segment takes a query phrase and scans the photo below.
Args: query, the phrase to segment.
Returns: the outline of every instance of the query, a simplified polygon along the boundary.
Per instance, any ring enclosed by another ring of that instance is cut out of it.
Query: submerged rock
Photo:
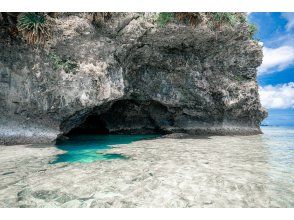
[[[52,40],[42,47],[28,45],[19,39],[10,39],[0,36],[0,144],[33,143],[45,143],[50,142],[78,127],[79,131],[92,129],[113,133],[147,133],[154,132],[169,133],[210,134],[255,134],[260,133],[259,125],[266,116],[266,112],[260,104],[256,79],[256,69],[262,62],[262,48],[258,43],[249,38],[246,24],[239,24],[233,27],[223,27],[218,30],[213,30],[205,25],[192,26],[177,22],[171,22],[163,26],[156,25],[149,14],[123,13],[116,13],[104,25],[98,27],[92,24],[85,14],[64,14],[58,18],[52,19],[55,23]]]

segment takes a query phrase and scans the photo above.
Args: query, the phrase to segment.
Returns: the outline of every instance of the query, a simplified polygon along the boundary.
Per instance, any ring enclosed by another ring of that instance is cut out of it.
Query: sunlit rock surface
[[[194,27],[180,23],[169,23],[164,26],[159,26],[153,21],[150,14],[122,13],[114,13],[113,17],[101,27],[94,26],[85,13],[62,14],[58,19],[53,19],[54,27],[52,39],[44,48],[28,45],[19,39],[13,40],[6,37],[0,37],[0,144],[47,143],[81,125],[90,114],[100,117],[109,132],[121,133],[140,132],[160,132],[164,133],[181,132],[193,134],[260,134],[259,124],[267,114],[260,104],[256,79],[256,68],[262,63],[262,47],[248,37],[248,28],[246,24],[239,24],[233,28],[225,26],[215,32],[203,24]],[[53,63],[57,59],[76,63],[76,67],[67,71]],[[125,118],[115,122],[112,118],[120,118],[120,113]]]

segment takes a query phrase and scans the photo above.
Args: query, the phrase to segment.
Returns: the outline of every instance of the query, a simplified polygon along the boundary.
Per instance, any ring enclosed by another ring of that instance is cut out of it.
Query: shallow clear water
[[[66,153],[58,155],[56,159],[53,163],[66,162],[71,162],[69,163],[75,162],[88,163],[93,162],[99,160],[122,159],[126,159],[128,158],[120,154],[109,154],[103,153],[107,150],[118,145],[125,144],[129,144],[132,142],[141,140],[146,139],[150,139],[158,137],[160,135],[78,135],[72,136],[69,139],[61,141],[55,146]]]
[[[292,126],[283,127],[277,126],[270,126],[266,127],[261,127],[264,134],[261,137],[261,142],[265,152],[264,154],[266,158],[266,164],[268,168],[267,173],[269,183],[263,185],[267,186],[271,194],[271,203],[280,205],[275,205],[273,206],[282,207],[294,207],[294,127]],[[259,171],[258,167],[255,172]]]
[[[269,162],[273,164],[278,165],[284,169],[289,169],[289,168],[293,169],[294,161],[294,127],[262,127],[263,135],[261,135],[264,146],[269,152]]]
[[[98,135],[76,136],[56,146],[67,153],[58,156],[59,150],[54,146],[25,145],[7,146],[0,146],[0,207],[290,207],[294,208],[294,127],[262,127],[264,134],[248,136],[198,136],[179,139],[175,138],[157,138],[147,135]],[[57,157],[56,164],[49,164],[53,157]],[[127,155],[128,160],[112,158],[125,158],[121,155]],[[96,160],[105,160],[97,163],[88,163]],[[73,163],[61,164],[62,161],[82,163]],[[116,144],[125,144],[122,148]],[[151,140],[138,141],[146,138]]]

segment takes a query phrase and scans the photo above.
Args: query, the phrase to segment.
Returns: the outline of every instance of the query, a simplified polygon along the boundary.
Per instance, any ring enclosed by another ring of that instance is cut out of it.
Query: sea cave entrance
[[[167,107],[155,101],[120,100],[92,108],[90,109],[85,109],[66,119],[62,125],[63,135],[56,141],[56,147],[64,151],[64,153],[59,155],[52,163],[67,162],[74,162],[87,163],[99,160],[128,159],[128,157],[124,155],[113,153],[107,153],[107,150],[111,148],[115,145],[128,144],[139,140],[156,138],[166,133],[165,128],[173,124],[172,116]]]
[[[92,114],[86,117],[86,118],[81,124],[74,128],[70,130],[67,134],[69,136],[81,134],[109,134],[109,130],[107,129],[105,121],[102,120],[100,116],[95,114]]]
[[[168,110],[167,107],[155,101],[120,100],[119,100],[102,107],[98,107],[90,112],[81,116],[76,115],[64,124],[68,123],[72,126],[65,134],[66,136],[70,135],[87,134],[163,134],[167,133],[165,127],[173,125],[173,119],[171,114]]]
[[[74,162],[87,163],[99,160],[122,159],[129,159],[124,155],[113,153],[107,153],[106,150],[111,148],[115,145],[128,144],[135,141],[157,138],[163,134],[167,133],[165,128],[173,125],[173,118],[167,107],[155,101],[120,100],[113,102],[104,104],[93,109],[85,109],[66,119],[62,125],[63,135],[56,141],[56,146],[65,152],[59,155],[52,163],[67,162]]]

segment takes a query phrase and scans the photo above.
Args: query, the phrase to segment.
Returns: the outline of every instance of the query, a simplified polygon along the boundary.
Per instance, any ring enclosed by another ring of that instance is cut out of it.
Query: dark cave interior
[[[105,110],[101,111],[101,109],[94,110],[89,114],[85,116],[83,120],[76,126],[67,133],[67,135],[88,134],[137,134],[166,133],[163,128],[165,126],[170,126],[173,122],[172,117],[165,106],[155,101],[146,101],[124,100],[118,100],[110,105]]]

